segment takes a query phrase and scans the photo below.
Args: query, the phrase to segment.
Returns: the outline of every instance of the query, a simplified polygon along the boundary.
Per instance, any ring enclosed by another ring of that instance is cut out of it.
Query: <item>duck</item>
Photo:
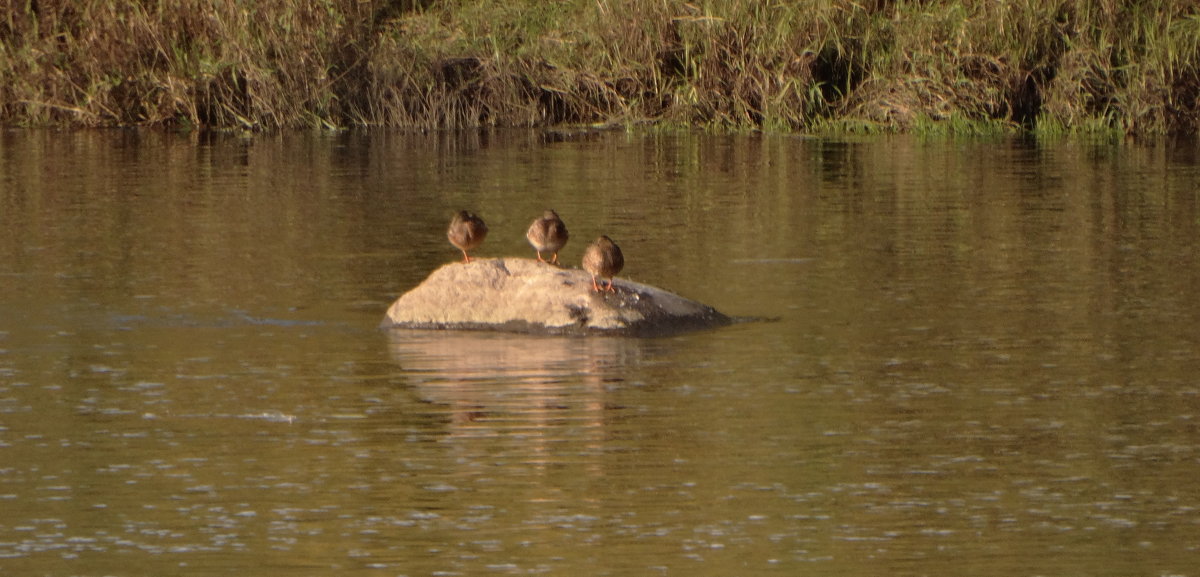
[[[546,209],[542,217],[535,219],[528,229],[526,237],[537,253],[537,261],[542,262],[547,262],[558,265],[558,253],[565,245],[569,238],[568,230],[558,214],[554,210]],[[549,252],[553,253],[551,260],[547,261],[543,259],[541,252]]]
[[[484,220],[473,213],[462,209],[452,219],[447,231],[447,237],[452,244],[463,252],[464,263],[472,262],[468,251],[476,248],[482,244],[488,234],[488,228]]]
[[[597,292],[604,290],[611,292],[616,292],[613,283],[613,277],[623,269],[624,259],[620,248],[607,235],[602,235],[586,247],[582,260],[583,268],[592,275],[593,289]],[[608,277],[607,289],[603,289],[601,284],[597,284],[597,277]]]

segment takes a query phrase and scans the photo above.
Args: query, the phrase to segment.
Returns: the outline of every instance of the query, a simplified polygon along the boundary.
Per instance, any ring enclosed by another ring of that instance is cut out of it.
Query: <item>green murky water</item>
[[[0,132],[0,573],[16,575],[311,574],[368,575],[1195,575],[1200,544],[1200,256],[1200,149],[1193,143],[1132,144],[1010,141],[826,140],[785,137],[574,135],[529,133],[408,135],[392,133],[200,138],[148,132]],[[577,264],[586,240],[607,233],[624,248],[627,278],[667,288],[730,313],[780,319],[663,339],[562,338],[456,333],[386,333],[376,328],[390,302],[457,254],[443,236],[451,212],[468,207],[487,218],[492,232],[480,256],[531,255],[523,230],[546,206],[557,209],[573,232],[562,259]]]

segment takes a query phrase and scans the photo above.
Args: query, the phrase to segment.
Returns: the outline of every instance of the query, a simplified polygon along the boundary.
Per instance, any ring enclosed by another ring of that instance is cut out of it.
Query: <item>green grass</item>
[[[924,134],[988,134],[1027,131],[1043,134],[1117,133],[1132,134],[1194,133],[1200,124],[1200,11],[1189,2],[1164,0],[1009,0],[997,3],[962,0],[736,0],[683,2],[678,0],[214,0],[103,1],[99,0],[16,0],[0,10],[0,123],[11,125],[111,126],[138,125],[201,129],[269,130],[287,127],[389,126],[426,129],[568,125],[699,127],[707,129],[827,133],[917,132]]]

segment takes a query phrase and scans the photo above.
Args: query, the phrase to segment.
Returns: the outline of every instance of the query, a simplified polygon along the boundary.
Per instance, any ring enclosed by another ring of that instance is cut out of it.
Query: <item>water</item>
[[[121,131],[68,133],[11,131],[0,134],[0,573],[13,575],[312,574],[379,575],[1194,575],[1200,551],[1200,371],[1198,273],[1200,150],[1190,142],[1128,143],[818,139],[778,136],[631,136],[615,133],[367,134],[204,137]],[[393,333],[376,329],[391,301],[457,254],[443,235],[452,211],[469,207],[488,219],[492,234],[478,256],[528,255],[523,230],[546,206],[558,209],[574,235],[562,258],[576,264],[587,240],[603,233],[622,244],[629,278],[667,288],[730,313],[779,319],[662,339],[563,338],[457,333]]]

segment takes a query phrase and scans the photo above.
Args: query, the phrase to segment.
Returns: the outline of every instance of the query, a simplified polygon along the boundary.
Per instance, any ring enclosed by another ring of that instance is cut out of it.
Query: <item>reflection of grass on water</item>
[[[1029,129],[1050,132],[1193,132],[1200,114],[1200,13],[1191,3],[1172,0],[1014,0],[1005,2],[854,0],[686,2],[678,0],[400,0],[365,2],[358,0],[166,0],[162,2],[45,0],[11,3],[0,15],[0,122],[21,124],[112,125],[130,124],[254,129],[380,125],[431,128],[568,124],[644,125],[835,132],[917,131],[977,134]]]

